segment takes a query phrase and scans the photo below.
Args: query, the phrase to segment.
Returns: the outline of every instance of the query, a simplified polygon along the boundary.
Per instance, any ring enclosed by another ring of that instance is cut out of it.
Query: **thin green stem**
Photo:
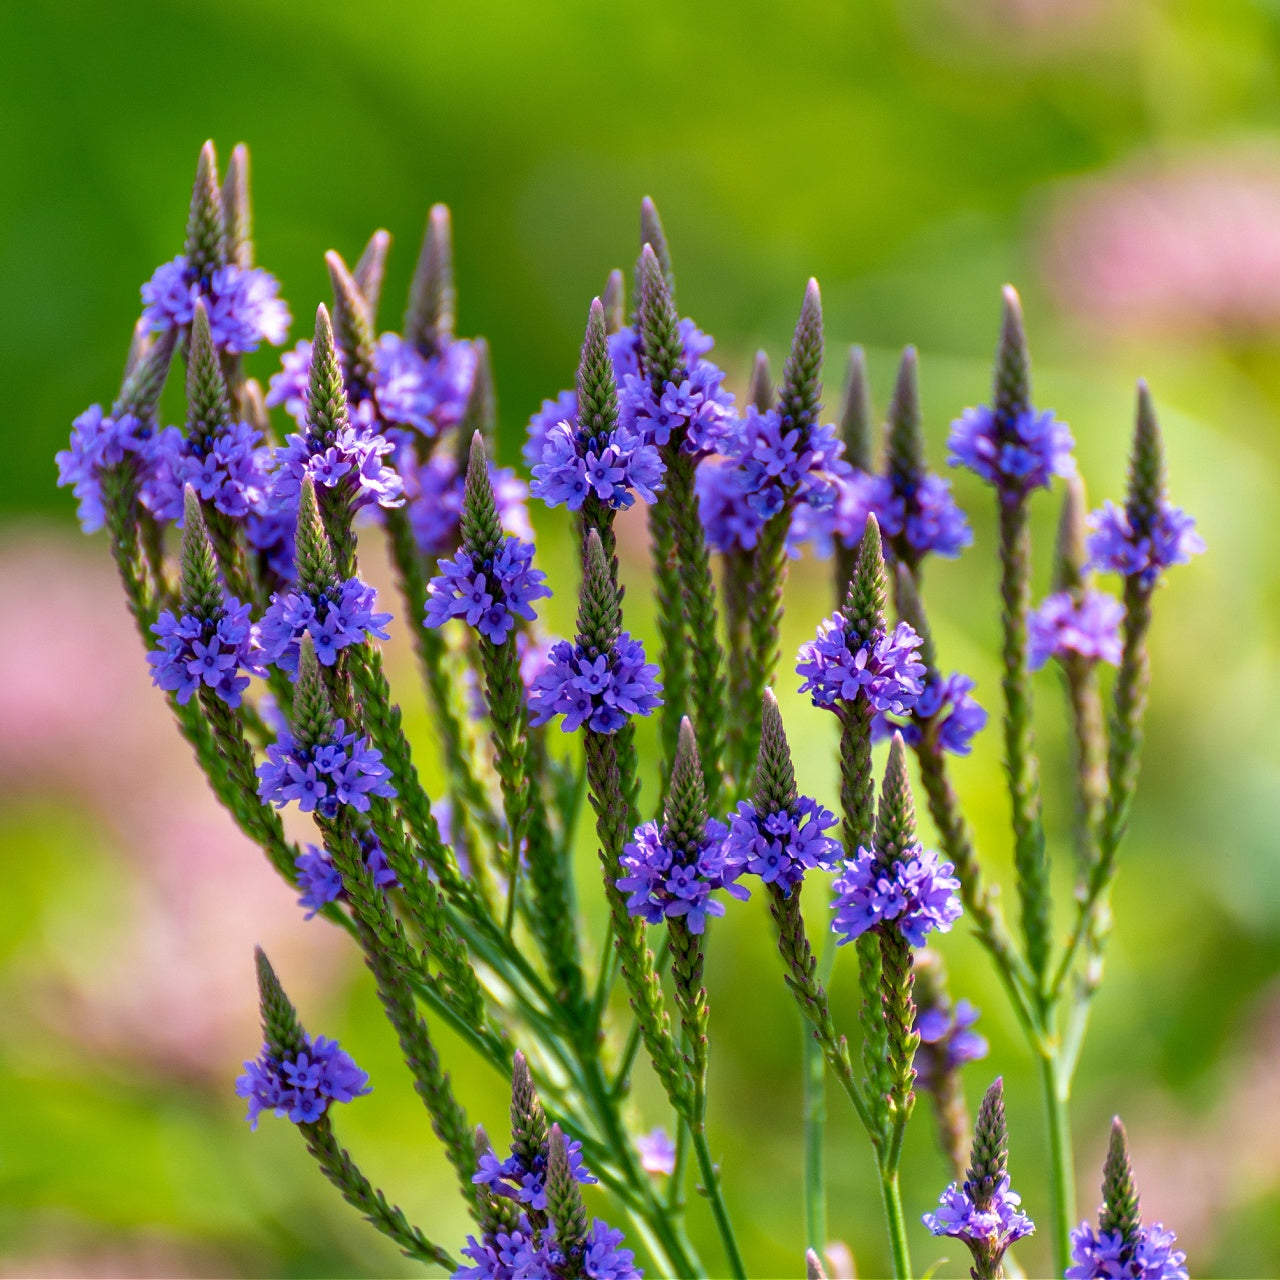
[[[895,1280],[910,1280],[912,1273],[906,1230],[906,1224],[901,1201],[898,1173],[895,1168],[892,1172],[882,1171],[881,1188],[892,1255]]]
[[[702,1177],[704,1191],[710,1204],[725,1252],[732,1276],[737,1280],[746,1280],[746,1270],[736,1239],[720,1187],[719,1175],[711,1156],[705,1133],[691,1128],[690,1134]]]
[[[1070,1264],[1070,1232],[1076,1218],[1074,1169],[1069,1116],[1070,1078],[1063,1071],[1059,1054],[1041,1056],[1041,1076],[1049,1129],[1051,1162],[1050,1167],[1051,1190],[1052,1244],[1056,1274],[1062,1274]]]
[[[827,1203],[825,1173],[825,1129],[826,1123],[825,1062],[822,1050],[806,1025],[803,1035],[802,1050],[803,1055],[805,1174],[805,1216],[807,1245],[822,1255],[827,1238]]]
[[[689,1154],[689,1130],[676,1115],[675,1120],[676,1133],[675,1142],[675,1156],[668,1190],[667,1205],[668,1211],[674,1214],[682,1212],[685,1204],[684,1186]]]

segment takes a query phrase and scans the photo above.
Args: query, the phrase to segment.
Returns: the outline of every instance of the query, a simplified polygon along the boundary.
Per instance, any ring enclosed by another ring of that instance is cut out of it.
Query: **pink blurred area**
[[[85,860],[105,860],[111,889],[102,903],[83,902],[54,913],[33,944],[41,950],[26,966],[35,976],[24,986],[30,1013],[77,1047],[126,1063],[224,1087],[241,1059],[255,1055],[259,1041],[252,954],[254,944],[263,944],[300,1004],[317,997],[338,978],[349,958],[340,937],[319,919],[307,923],[290,890],[216,802],[172,721],[164,697],[151,686],[143,646],[127,611],[110,561],[100,545],[42,529],[10,532],[0,544],[0,782],[0,809],[51,803],[82,812],[93,835]]]

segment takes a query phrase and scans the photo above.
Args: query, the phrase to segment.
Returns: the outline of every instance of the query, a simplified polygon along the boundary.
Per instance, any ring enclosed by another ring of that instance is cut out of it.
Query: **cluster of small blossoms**
[[[879,631],[862,643],[839,611],[819,625],[816,639],[801,646],[796,670],[804,679],[799,691],[810,693],[814,705],[828,709],[862,694],[878,712],[903,715],[914,708],[923,692],[926,670],[916,651],[923,642],[907,622],[898,623],[892,633]]]
[[[618,424],[610,431],[587,436],[565,419],[546,432],[539,462],[533,466],[530,492],[551,507],[563,504],[573,511],[579,510],[590,495],[617,511],[632,506],[637,495],[647,504],[655,503],[665,469],[657,449],[637,428]]]
[[[357,424],[344,427],[330,443],[314,438],[310,432],[291,433],[276,454],[276,469],[269,497],[270,506],[276,513],[292,515],[296,513],[302,481],[309,476],[317,488],[333,489],[340,486],[346,490],[352,510],[372,505],[391,509],[403,505],[403,482],[399,472],[382,460],[396,449],[393,443],[367,425]]]
[[[700,517],[709,547],[721,553],[755,549],[767,518],[748,502],[739,479],[737,463],[731,458],[714,457],[704,461],[698,469],[695,481]],[[804,543],[812,538],[818,555],[830,555],[832,548],[829,513],[814,513],[810,507],[800,507],[794,512],[789,526],[786,545],[789,557],[798,558]]]
[[[961,913],[958,880],[953,877],[953,865],[918,842],[904,850],[904,855],[888,864],[874,851],[860,846],[854,859],[846,863],[843,874],[834,882],[835,893],[833,927],[843,945],[886,923],[897,929],[912,946],[922,947],[931,931],[947,932]]]
[[[724,372],[703,356],[714,342],[686,319],[680,323],[686,361],[679,381],[666,380],[660,393],[656,393],[648,377],[638,371],[625,374],[620,380],[619,399],[620,420],[624,426],[633,427],[646,442],[662,447],[677,437],[683,452],[694,455],[708,454],[721,449],[736,432],[734,400],[722,387]]]
[[[1054,477],[1068,477],[1075,474],[1074,443],[1069,427],[1049,410],[1027,409],[1011,417],[986,406],[968,409],[953,423],[949,440],[949,461],[952,466],[964,466],[995,487],[1006,499],[1019,500],[1035,489],[1049,487]]]
[[[265,660],[296,679],[302,638],[309,634],[315,646],[316,657],[322,665],[333,666],[343,648],[362,643],[373,637],[384,640],[390,638],[384,627],[392,620],[392,614],[375,611],[376,590],[354,576],[314,595],[298,589],[273,595],[259,625]]]
[[[1175,1248],[1175,1232],[1165,1230],[1160,1223],[1142,1226],[1132,1244],[1126,1241],[1121,1231],[1094,1231],[1086,1221],[1071,1232],[1072,1264],[1064,1273],[1066,1280],[1188,1280],[1185,1253]]]
[[[666,838],[665,828],[653,821],[640,825],[624,848],[620,861],[625,874],[616,881],[619,889],[631,895],[626,905],[630,914],[644,918],[649,924],[659,924],[666,919],[683,918],[691,934],[703,934],[708,916],[723,916],[724,904],[711,898],[712,891],[723,889],[742,901],[750,895],[745,887],[735,883],[744,870],[743,865],[732,858],[726,844],[726,827],[716,819],[708,819],[703,839],[696,851],[684,852]]]
[[[961,756],[969,754],[974,736],[986,726],[988,713],[970,694],[976,684],[971,678],[960,673],[953,673],[946,677],[926,676],[923,683],[923,691],[916,700],[909,716],[899,719],[877,711],[872,724],[872,739],[878,742],[891,736],[893,732],[901,732],[907,745],[915,748],[923,739],[922,722],[936,719],[935,738],[940,749]]]
[[[1088,540],[1089,568],[1100,571],[1113,571],[1125,577],[1136,577],[1142,586],[1149,588],[1155,585],[1161,573],[1169,567],[1189,562],[1191,556],[1205,551],[1205,544],[1195,529],[1195,519],[1181,510],[1162,501],[1148,519],[1141,521],[1145,527],[1136,528],[1130,513],[1110,502],[1089,517],[1089,525],[1092,532]]]
[[[258,626],[251,621],[249,605],[227,596],[223,609],[217,615],[204,619],[188,614],[176,615],[170,610],[164,610],[150,630],[160,639],[160,646],[148,654],[154,684],[163,690],[174,693],[179,704],[186,704],[201,685],[208,687],[229,707],[238,707],[252,675],[263,675]]]
[[[306,910],[305,919],[311,919],[326,905],[345,896],[342,878],[326,849],[309,843],[295,860],[298,887],[301,891],[297,903]],[[388,865],[381,844],[371,832],[361,835],[360,840],[365,861],[372,876],[374,884],[384,889],[398,887],[397,877]]]
[[[959,1239],[991,1256],[999,1257],[1012,1243],[1033,1233],[1035,1224],[1020,1208],[1020,1196],[1011,1190],[1007,1173],[998,1182],[987,1206],[981,1209],[975,1202],[972,1183],[951,1183],[942,1194],[936,1211],[923,1215],[924,1225],[936,1236],[946,1236]]]
[[[536,618],[531,602],[551,595],[542,571],[532,568],[533,546],[513,536],[506,536],[490,560],[477,562],[471,553],[463,548],[453,560],[443,559],[439,562],[440,573],[429,582],[425,626],[440,627],[451,618],[460,617],[494,644],[503,644],[515,625],[516,616],[531,622]]]
[[[408,519],[418,546],[424,557],[438,557],[453,552],[458,546],[465,482],[465,471],[454,451],[437,448],[425,461],[417,464],[405,450],[397,456],[397,466],[403,477]],[[505,532],[526,541],[534,539],[526,507],[528,487],[510,468],[500,467],[489,461],[488,472],[500,521]]]
[[[499,1160],[495,1152],[489,1149],[479,1156],[478,1169],[472,1180],[474,1184],[487,1186],[492,1194],[516,1201],[538,1211],[545,1211],[547,1207],[546,1181],[548,1158],[544,1152],[539,1152],[529,1160],[514,1152],[505,1160]],[[582,1159],[580,1142],[565,1138],[565,1145],[570,1173],[574,1181],[583,1185],[594,1184],[598,1181],[585,1166]]]
[[[148,474],[140,493],[142,502],[158,520],[171,521],[182,527],[185,486],[190,485],[201,499],[232,519],[241,520],[262,510],[271,479],[273,449],[262,444],[262,434],[248,423],[236,422],[209,440],[200,440],[171,425],[153,435],[148,452]]]
[[[54,456],[59,472],[58,484],[62,487],[70,486],[78,503],[78,516],[83,532],[90,533],[102,529],[105,518],[101,489],[103,471],[120,464],[128,457],[145,473],[150,463],[151,429],[134,415],[126,413],[117,418],[104,413],[100,405],[93,404],[73,421],[68,449],[60,451]]]
[[[282,731],[278,741],[267,748],[268,760],[257,768],[259,798],[280,808],[295,800],[302,812],[318,811],[325,818],[336,818],[339,806],[349,806],[361,813],[370,809],[370,796],[393,797],[397,794],[390,782],[390,772],[382,762],[381,752],[359,734],[346,734],[344,722],[339,719],[334,724],[331,736],[308,749],[299,746],[289,731]]]
[[[966,1064],[984,1058],[988,1051],[988,1043],[984,1037],[971,1029],[981,1014],[969,1001],[961,999],[952,1006],[935,1005],[918,1008],[915,1029],[921,1039],[914,1061],[918,1087],[929,1090],[942,1078]]]
[[[160,266],[141,290],[144,307],[142,315],[153,333],[191,325],[197,302],[203,300],[207,309],[213,343],[218,349],[235,354],[255,351],[263,340],[277,347],[285,341],[291,317],[285,302],[278,296],[279,286],[274,277],[261,268],[243,268],[232,264],[221,266],[201,278],[183,254]]]
[[[853,471],[843,456],[843,446],[832,424],[817,424],[810,427],[786,426],[777,410],[762,411],[751,405],[738,423],[724,452],[732,462],[737,483],[748,507],[766,521],[789,505],[807,507],[819,512],[831,510],[836,504],[839,483]]]
[[[581,1257],[570,1261],[557,1246],[553,1232],[549,1229],[539,1232],[527,1215],[521,1215],[516,1226],[509,1231],[500,1229],[477,1240],[471,1235],[461,1253],[475,1265],[464,1265],[453,1273],[453,1280],[560,1280],[566,1274],[582,1275],[597,1280],[642,1280],[643,1274],[635,1265],[633,1252],[623,1247],[624,1235],[600,1219],[593,1219],[581,1249]]]
[[[1118,666],[1122,653],[1121,626],[1124,619],[1124,605],[1109,594],[1089,588],[1078,598],[1071,592],[1058,592],[1048,597],[1039,608],[1028,614],[1028,663],[1033,670],[1041,668],[1052,658],[1074,654],[1087,659],[1101,660]]]
[[[789,808],[762,814],[751,801],[741,801],[731,816],[724,850],[727,863],[760,877],[765,884],[776,884],[787,897],[809,869],[833,869],[842,854],[839,842],[823,833],[837,823],[835,815],[810,797],[800,795]]]
[[[841,479],[832,517],[835,532],[850,546],[860,541],[868,514],[875,514],[884,538],[891,540],[901,538],[917,555],[934,554],[953,559],[972,542],[973,534],[967,518],[956,502],[949,481],[930,472],[911,480],[896,474],[882,476],[867,472],[856,471]]]
[[[337,1043],[322,1036],[313,1040],[304,1034],[302,1049],[279,1057],[273,1056],[265,1046],[257,1059],[243,1063],[246,1069],[236,1082],[236,1094],[248,1101],[248,1121],[255,1131],[260,1113],[267,1111],[298,1124],[315,1122],[325,1114],[331,1102],[347,1103],[370,1092],[369,1077]]]
[[[595,733],[615,733],[631,715],[649,715],[662,704],[657,665],[646,662],[642,643],[622,631],[609,653],[592,655],[584,646],[565,640],[557,641],[546,653],[545,665],[529,684],[529,704],[532,725],[542,725],[556,715],[563,715],[562,731],[573,732],[584,724]]]

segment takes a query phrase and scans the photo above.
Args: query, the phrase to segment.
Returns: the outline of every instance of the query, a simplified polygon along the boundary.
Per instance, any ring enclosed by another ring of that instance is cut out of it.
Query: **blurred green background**
[[[287,1124],[248,1133],[230,1082],[256,1044],[249,944],[266,940],[312,1031],[338,1035],[373,1076],[377,1092],[342,1114],[342,1131],[374,1178],[443,1241],[461,1239],[463,1212],[360,967],[320,921],[309,925],[210,803],[151,690],[100,540],[82,541],[51,463],[76,412],[114,394],[143,279],[179,250],[195,156],[204,138],[252,146],[259,261],[279,276],[302,333],[327,288],[323,251],[355,255],[376,226],[396,236],[383,319],[392,324],[430,202],[454,210],[461,330],[492,341],[508,461],[538,400],[570,384],[587,305],[611,268],[632,262],[640,196],[655,197],[672,243],[683,309],[719,338],[718,357],[740,389],[757,345],[781,361],[807,276],[822,282],[833,387],[847,342],[866,344],[881,408],[900,344],[919,344],[925,416],[939,467],[948,419],[985,396],[1002,282],[1022,289],[1037,367],[1037,398],[1071,422],[1094,499],[1119,494],[1136,375],[1151,381],[1166,430],[1175,498],[1198,516],[1211,553],[1171,577],[1156,616],[1149,749],[1117,894],[1110,968],[1080,1072],[1075,1117],[1081,1213],[1092,1210],[1109,1116],[1126,1116],[1147,1213],[1178,1229],[1197,1275],[1274,1275],[1280,1268],[1280,829],[1278,472],[1280,452],[1280,5],[1271,0],[926,0],[657,3],[284,3],[56,2],[0,6],[0,366],[8,392],[0,502],[0,1275],[410,1275],[407,1266],[321,1183]],[[797,1275],[801,1228],[797,1018],[782,986],[760,902],[733,911],[713,940],[713,1138],[754,1275]],[[956,992],[981,1004],[993,1053],[969,1074],[971,1100],[997,1071],[1007,1080],[1015,1182],[1032,1214],[1048,1217],[1036,1072],[983,958],[961,928],[943,942]],[[974,673],[985,705],[996,708],[996,603],[990,494],[963,475],[955,485],[976,526],[976,544],[958,563],[930,566],[928,589],[944,662]],[[831,1098],[831,1226],[870,1276],[886,1265],[871,1166],[860,1130]],[[956,771],[991,871],[1009,884],[1007,818],[995,732]],[[1070,814],[1058,686],[1044,675],[1039,710],[1050,837],[1065,852]],[[834,727],[794,695],[784,700],[804,782],[835,800]],[[947,1178],[923,1107],[907,1143],[907,1211],[916,1222]],[[805,562],[792,574],[785,653],[831,608],[828,567]],[[474,1117],[503,1132],[502,1090],[448,1045],[459,1090]],[[568,584],[564,519],[538,517],[552,583]],[[965,1275],[962,1260],[915,1229],[917,1266],[949,1253],[939,1275]],[[1038,500],[1039,585],[1045,589],[1055,502]],[[647,593],[638,539],[625,563],[638,620]],[[691,1227],[708,1258],[719,1257],[707,1216],[694,1206]],[[406,663],[398,685],[420,729],[421,705]],[[1033,1275],[1048,1258],[1043,1238],[1018,1250]],[[665,1119],[644,1081],[637,1100],[646,1124]],[[848,968],[836,976],[842,1019],[854,1016]],[[550,619],[567,628],[573,605],[563,584]],[[263,350],[249,364],[265,379],[276,355]]]

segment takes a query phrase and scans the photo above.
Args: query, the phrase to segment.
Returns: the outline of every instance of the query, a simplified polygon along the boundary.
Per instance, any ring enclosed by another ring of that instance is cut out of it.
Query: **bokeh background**
[[[51,462],[76,412],[114,394],[142,280],[178,250],[199,143],[252,145],[259,261],[277,274],[298,318],[328,294],[322,251],[355,255],[376,226],[396,236],[384,309],[401,298],[429,203],[454,209],[461,332],[491,339],[502,410],[501,453],[515,461],[525,420],[542,397],[570,384],[587,305],[610,269],[633,261],[640,196],[656,198],[672,243],[683,308],[719,338],[718,357],[740,388],[758,345],[781,361],[807,276],[822,283],[834,388],[846,343],[865,343],[881,409],[901,343],[919,344],[925,416],[939,467],[949,418],[985,396],[1002,282],[1021,287],[1035,356],[1037,398],[1071,422],[1094,499],[1119,494],[1136,375],[1152,383],[1166,431],[1175,497],[1199,517],[1211,553],[1172,576],[1158,603],[1149,748],[1115,902],[1117,931],[1074,1106],[1081,1212],[1092,1210],[1109,1116],[1127,1118],[1146,1211],[1178,1229],[1198,1275],[1258,1276],[1280,1271],[1280,734],[1280,529],[1280,5],[1270,0],[908,0],[662,3],[511,0],[360,3],[58,2],[0,6],[0,366],[7,391],[0,503],[0,1275],[394,1276],[412,1271],[322,1184],[288,1125],[269,1121],[250,1135],[230,1084],[257,1041],[250,945],[266,942],[312,1029],[338,1035],[373,1074],[377,1092],[343,1113],[343,1132],[373,1177],[445,1241],[461,1238],[463,1215],[360,965],[323,922],[309,923],[208,797],[149,683],[101,541],[81,538]],[[797,1017],[781,984],[762,905],[753,901],[717,930],[711,969],[714,1045],[712,1134],[754,1274],[796,1275],[801,1227]],[[970,1071],[970,1098],[1001,1071],[1009,1094],[1015,1181],[1033,1215],[1045,1212],[1044,1140],[1034,1067],[984,960],[962,928],[943,943],[957,992],[981,1004],[992,1057]],[[996,602],[990,494],[959,476],[977,543],[960,561],[930,568],[928,591],[945,660],[976,675],[986,705],[996,707]],[[869,1276],[887,1265],[864,1137],[831,1099],[831,1225]],[[1007,816],[995,732],[956,771],[992,873],[1008,881]],[[1065,852],[1069,814],[1058,684],[1043,676],[1039,712],[1050,836]],[[784,701],[805,782],[834,801],[834,726],[794,695]],[[828,566],[801,563],[789,588],[788,653],[832,606]],[[908,1209],[916,1218],[947,1179],[923,1108],[907,1144]],[[455,1054],[457,1086],[474,1115],[502,1133],[504,1100],[495,1081]],[[561,514],[540,519],[544,563],[563,584],[570,566]],[[1045,588],[1055,501],[1038,499],[1039,585]],[[950,1252],[939,1275],[965,1274],[960,1258],[915,1229],[918,1266]],[[637,609],[647,595],[639,536],[624,565]],[[398,687],[419,730],[421,701],[406,663]],[[691,1225],[708,1258],[718,1257],[708,1219],[694,1207]],[[1019,1250],[1032,1274],[1047,1264],[1043,1240]],[[835,988],[845,1022],[854,1014],[849,972]],[[564,589],[549,614],[563,629],[572,607]],[[665,1119],[642,1081],[641,1119]],[[265,379],[276,363],[266,350],[249,363]]]

